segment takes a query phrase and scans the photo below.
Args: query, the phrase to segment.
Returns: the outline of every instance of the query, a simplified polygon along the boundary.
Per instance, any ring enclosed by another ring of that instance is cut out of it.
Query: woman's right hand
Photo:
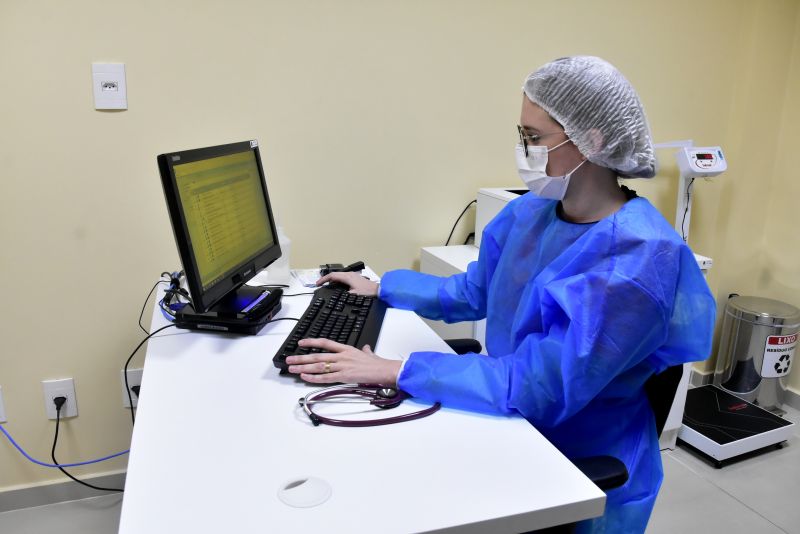
[[[322,277],[316,281],[316,285],[320,286],[326,283],[339,283],[344,284],[350,287],[350,293],[366,296],[377,296],[378,292],[378,284],[372,281],[358,273],[352,272],[334,272]]]

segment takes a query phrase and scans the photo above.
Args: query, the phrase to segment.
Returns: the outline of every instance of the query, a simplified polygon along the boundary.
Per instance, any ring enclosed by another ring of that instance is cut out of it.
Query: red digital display
[[[696,159],[707,160],[713,159],[713,155],[710,153],[697,153],[696,155]]]

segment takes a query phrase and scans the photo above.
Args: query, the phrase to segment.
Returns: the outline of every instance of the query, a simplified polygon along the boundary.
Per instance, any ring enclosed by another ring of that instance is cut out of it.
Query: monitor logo
[[[244,272],[242,276],[245,277],[243,276],[247,276],[254,271],[252,270],[254,269],[249,269],[245,272]]]
[[[171,158],[171,159],[173,162],[180,161],[180,159],[181,159],[179,155],[173,155]]]

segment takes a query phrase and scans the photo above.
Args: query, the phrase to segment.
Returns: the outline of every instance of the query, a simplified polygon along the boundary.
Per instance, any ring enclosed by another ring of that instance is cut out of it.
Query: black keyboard
[[[286,357],[292,355],[325,352],[321,349],[311,349],[298,347],[298,341],[305,338],[325,338],[362,349],[365,344],[369,344],[374,350],[387,307],[385,303],[374,297],[367,297],[350,294],[347,289],[323,287],[316,291],[311,302],[302,317],[273,358],[274,365],[284,373],[287,368],[285,361]]]

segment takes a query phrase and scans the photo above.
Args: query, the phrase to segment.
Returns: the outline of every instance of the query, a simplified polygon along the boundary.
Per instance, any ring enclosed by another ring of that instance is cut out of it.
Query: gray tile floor
[[[663,454],[665,479],[648,528],[648,534],[662,534],[680,532],[692,532],[736,534],[741,533],[783,533],[800,534],[800,504],[797,499],[800,494],[800,429],[795,428],[794,434],[782,448],[749,457],[717,469],[688,448],[682,446]],[[800,412],[787,407],[786,418],[800,426]]]
[[[665,534],[701,532],[705,534],[778,534],[783,533],[800,534],[800,505],[797,501],[800,490],[800,428],[783,448],[747,458],[718,469],[683,446],[663,454],[665,477],[647,532],[651,534]],[[116,494],[38,507],[0,513],[0,531],[4,534],[109,534],[117,532],[122,497]],[[796,423],[800,422],[800,412],[790,409],[787,418]]]

